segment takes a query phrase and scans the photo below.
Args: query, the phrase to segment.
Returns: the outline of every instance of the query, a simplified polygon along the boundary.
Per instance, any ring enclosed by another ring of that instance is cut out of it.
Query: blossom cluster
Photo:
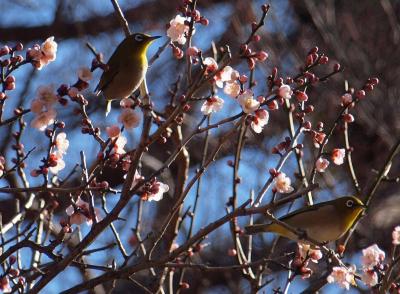
[[[376,244],[374,244],[362,250],[361,263],[361,281],[367,286],[371,288],[378,286],[381,283],[386,271],[388,267],[385,263],[386,253]],[[356,286],[355,277],[357,273],[355,264],[348,267],[340,266],[333,267],[332,272],[326,280],[330,283],[337,283],[341,287],[349,290],[351,285]],[[400,244],[400,226],[397,226],[392,233],[392,243],[395,247]]]

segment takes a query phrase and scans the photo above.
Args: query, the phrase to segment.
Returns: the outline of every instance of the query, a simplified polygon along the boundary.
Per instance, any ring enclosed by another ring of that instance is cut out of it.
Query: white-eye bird
[[[107,102],[106,117],[111,109],[111,101],[117,99],[121,99],[129,97],[132,93],[138,89],[146,74],[148,67],[148,63],[146,54],[149,46],[155,39],[160,38],[160,36],[152,36],[141,33],[135,33],[125,38],[118,46],[107,63],[108,68],[103,73],[95,90],[95,94],[98,95],[102,92]]]

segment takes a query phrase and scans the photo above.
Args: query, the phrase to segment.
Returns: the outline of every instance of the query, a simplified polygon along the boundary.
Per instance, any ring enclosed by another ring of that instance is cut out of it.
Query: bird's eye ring
[[[140,42],[144,41],[143,40],[143,36],[139,35],[137,35],[134,37],[135,41]]]
[[[354,203],[354,201],[353,200],[350,200],[346,201],[346,206],[350,208],[353,207]]]

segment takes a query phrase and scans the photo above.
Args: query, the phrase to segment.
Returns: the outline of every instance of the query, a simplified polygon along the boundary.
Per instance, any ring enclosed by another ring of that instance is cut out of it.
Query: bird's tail
[[[105,112],[106,117],[107,117],[111,110],[111,104],[112,100],[107,100],[106,113]]]

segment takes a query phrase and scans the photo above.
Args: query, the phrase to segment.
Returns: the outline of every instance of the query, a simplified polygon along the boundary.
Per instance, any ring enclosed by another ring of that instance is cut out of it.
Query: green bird
[[[118,46],[107,63],[108,67],[103,73],[95,90],[96,95],[103,93],[107,102],[106,117],[111,109],[111,101],[117,99],[121,99],[129,97],[132,93],[138,89],[146,74],[148,67],[148,63],[146,54],[149,46],[156,39],[161,37],[159,36],[152,36],[140,33],[135,33],[125,38]]]
[[[363,202],[355,196],[346,196],[329,201],[320,203],[297,210],[279,219],[281,221],[293,228],[305,233],[305,236],[320,243],[325,243],[337,240],[345,234],[352,226],[359,216],[366,208]],[[284,237],[297,241],[301,239],[298,235],[281,225],[276,223],[268,224],[256,224],[245,227],[245,234],[254,234],[264,232],[268,232],[275,233]]]

